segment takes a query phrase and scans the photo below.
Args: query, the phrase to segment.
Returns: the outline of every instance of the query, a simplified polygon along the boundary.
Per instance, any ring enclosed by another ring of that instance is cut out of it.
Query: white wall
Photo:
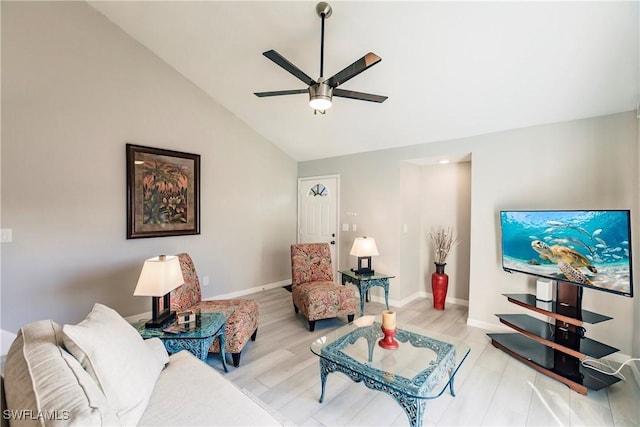
[[[287,279],[290,275],[288,246],[295,241],[296,215],[296,163],[160,60],[83,2],[2,2],[2,228],[13,229],[13,243],[2,243],[2,329],[15,332],[21,324],[46,317],[65,323],[81,320],[97,301],[113,307],[125,316],[150,310],[149,298],[132,296],[143,260],[161,253],[173,254],[183,251],[191,253],[200,276],[210,276],[210,285],[202,289],[204,298],[237,292]],[[200,154],[202,158],[201,235],[126,240],[126,199],[125,148],[126,142]]]
[[[632,210],[632,218],[638,218],[639,181],[638,172],[638,126],[634,112],[515,130],[461,139],[299,163],[299,176],[341,173],[341,212],[365,210],[385,217],[367,224],[367,235],[383,235],[388,239],[379,247],[386,272],[395,273],[401,271],[400,246],[396,231],[402,227],[400,165],[404,160],[445,155],[472,154],[469,255],[469,322],[480,326],[499,327],[495,313],[521,312],[520,308],[507,302],[501,293],[533,290],[535,279],[527,276],[506,274],[501,270],[498,211],[505,208],[536,209],[624,208]],[[583,307],[615,317],[612,321],[588,327],[587,336],[617,347],[625,354],[631,354],[634,337],[634,303],[632,299],[586,289]],[[394,299],[406,289],[415,289],[415,284],[405,283],[402,276],[392,282],[390,298]],[[640,242],[640,227],[633,227],[633,242]],[[638,259],[634,252],[636,276],[640,274]],[[363,172],[375,170],[375,176]],[[366,201],[360,194],[370,194]],[[342,258],[343,265],[350,261]],[[636,280],[636,293],[640,294]]]

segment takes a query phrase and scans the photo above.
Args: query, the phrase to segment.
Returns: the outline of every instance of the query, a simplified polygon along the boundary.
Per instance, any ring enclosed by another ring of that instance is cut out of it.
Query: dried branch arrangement
[[[437,227],[436,229],[431,231],[430,234],[434,255],[434,262],[437,264],[445,264],[449,254],[459,242],[459,240],[455,238],[452,227],[445,228],[441,227]]]

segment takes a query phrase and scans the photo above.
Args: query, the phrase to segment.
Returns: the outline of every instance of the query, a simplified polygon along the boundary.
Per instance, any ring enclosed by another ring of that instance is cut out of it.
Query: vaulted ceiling
[[[259,98],[253,92],[305,88],[304,84],[261,54],[273,48],[315,80],[320,74],[320,19],[315,11],[316,1],[90,1],[88,3],[259,133],[299,161],[439,141],[517,128],[635,110],[639,91],[639,25],[638,2],[550,2],[332,1],[333,14],[326,22],[324,69],[327,78],[370,51],[382,57],[381,62],[345,83],[341,88],[389,96],[383,104],[334,97],[333,107],[323,115],[314,115],[305,94]]]

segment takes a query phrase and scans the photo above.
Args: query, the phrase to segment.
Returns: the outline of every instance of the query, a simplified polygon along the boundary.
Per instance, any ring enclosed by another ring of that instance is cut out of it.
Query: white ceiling
[[[325,78],[332,75],[372,50],[383,61],[344,84],[341,88],[389,96],[383,104],[337,98],[325,115],[314,115],[304,94],[258,99],[252,92],[305,88],[304,84],[262,55],[265,50],[274,49],[313,78],[319,77],[320,19],[315,11],[316,1],[189,1],[89,1],[91,5],[258,132],[299,161],[470,136],[503,130],[635,110],[639,91],[639,27],[638,2],[466,2],[332,1],[333,12],[325,27]]]

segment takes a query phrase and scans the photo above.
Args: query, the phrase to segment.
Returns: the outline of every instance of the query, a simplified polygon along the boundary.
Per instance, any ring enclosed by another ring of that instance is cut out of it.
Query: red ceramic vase
[[[445,264],[436,264],[436,272],[432,274],[432,291],[434,307],[437,310],[444,310],[446,296],[448,288],[448,275],[444,273],[444,268]]]

